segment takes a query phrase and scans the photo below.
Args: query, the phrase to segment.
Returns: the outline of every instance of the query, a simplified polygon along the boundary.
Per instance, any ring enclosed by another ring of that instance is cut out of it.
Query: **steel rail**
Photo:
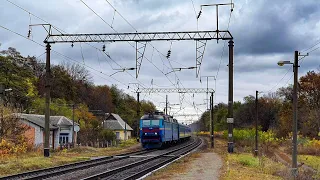
[[[94,175],[81,179],[84,180],[93,180],[105,178],[109,176],[111,176],[120,172],[124,170],[128,169],[150,162],[150,161],[165,157],[167,156],[165,155],[169,155],[173,153],[189,147],[194,147],[190,149],[194,149],[198,143],[195,140],[194,142],[178,148],[161,154],[150,158],[145,159],[122,166],[111,170]],[[199,146],[201,144],[201,140],[200,142]],[[170,159],[172,158],[171,156]],[[179,157],[178,155],[177,157]]]
[[[146,174],[163,166],[170,163],[171,162],[179,158],[180,158],[181,155],[183,155],[187,153],[200,146],[202,142],[202,140],[200,140],[198,144],[197,144],[193,147],[187,149],[181,153],[180,154],[180,156],[176,156],[170,157],[166,160],[160,163],[158,163],[153,166],[151,166],[129,176],[123,179],[124,180],[131,180],[139,178]]]
[[[67,173],[72,171],[76,171],[77,170],[95,166],[105,163],[113,162],[128,158],[132,155],[138,155],[151,152],[153,152],[149,150],[143,150],[139,151],[131,152],[110,156],[108,156],[96,159],[83,161],[64,165],[47,168],[22,173],[8,176],[0,177],[0,180],[17,179],[23,179],[21,178],[28,179],[41,179]]]

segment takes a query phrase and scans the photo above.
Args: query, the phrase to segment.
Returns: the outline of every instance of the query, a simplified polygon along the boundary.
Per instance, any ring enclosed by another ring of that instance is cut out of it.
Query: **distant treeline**
[[[141,114],[137,115],[136,111],[137,107],[137,102],[135,98],[125,93],[114,85],[94,85],[92,77],[87,69],[80,65],[66,62],[57,65],[51,65],[51,103],[50,107],[51,111],[51,115],[62,115],[72,119],[72,104],[76,104],[75,116],[75,120],[80,122],[82,135],[88,138],[92,137],[93,139],[97,137],[97,133],[101,133],[101,119],[94,116],[89,110],[101,110],[106,113],[118,113],[135,131],[137,126],[137,120],[143,113],[155,110],[155,105],[149,101],[141,101]],[[41,62],[35,57],[24,57],[14,48],[10,48],[0,51],[0,83],[7,89],[13,89],[10,91],[6,91],[1,98],[5,106],[13,108],[21,112],[27,113],[44,114],[45,110],[45,63]]]
[[[280,137],[286,137],[292,130],[292,122],[293,118],[292,105],[292,98],[293,86],[289,85],[286,87],[281,87],[275,92],[271,92],[267,94],[262,94],[258,95],[261,96],[258,101],[259,105],[258,112],[258,124],[261,130],[264,131],[272,130]],[[320,126],[320,70],[316,71],[310,71],[299,79],[298,94],[298,130],[301,135],[311,137],[315,137],[319,138]],[[236,128],[252,128],[255,124],[255,97],[251,95],[244,97],[244,102],[234,102],[234,124]],[[215,130],[219,131],[227,129],[227,125],[226,120],[228,111],[226,104],[221,103],[214,106],[214,112]],[[205,111],[202,115],[198,123],[201,131],[208,131],[210,125],[209,121],[210,115],[208,111]]]

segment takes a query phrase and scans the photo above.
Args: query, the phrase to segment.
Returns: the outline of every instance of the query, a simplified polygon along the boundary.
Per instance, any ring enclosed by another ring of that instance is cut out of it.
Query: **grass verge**
[[[85,160],[89,160],[91,157],[104,156],[108,156],[116,154],[123,153],[136,150],[136,145],[137,143],[135,139],[133,139],[122,143],[117,147],[101,148],[83,147],[79,147],[72,149],[68,150],[64,150],[57,152],[53,152],[49,158],[44,158],[42,152],[31,152],[19,155],[13,155],[0,157],[0,176],[6,176],[11,174],[15,174],[23,172],[28,171],[45,168],[76,162]]]
[[[220,138],[215,138],[215,147],[214,151],[218,153],[224,160],[224,164],[221,170],[221,174],[220,179],[227,180],[239,179],[240,180],[244,179],[249,180],[265,180],[284,179],[277,175],[278,173],[285,170],[285,166],[282,164],[274,161],[270,159],[265,156],[259,157],[255,157],[250,153],[242,152],[238,152],[231,154],[227,153],[227,141]]]
[[[298,161],[301,162],[314,169],[316,172],[313,178],[318,179],[320,179],[320,156],[306,155],[298,155]]]

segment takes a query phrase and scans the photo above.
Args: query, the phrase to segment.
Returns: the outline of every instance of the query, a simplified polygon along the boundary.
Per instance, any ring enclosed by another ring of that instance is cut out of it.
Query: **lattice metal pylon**
[[[196,43],[196,75],[197,79],[200,71],[201,64],[203,59],[206,46],[207,40],[197,40]]]
[[[145,51],[147,43],[148,42],[138,41],[136,43],[136,77],[137,79],[140,71],[141,66]]]
[[[105,42],[128,41],[162,41],[185,40],[209,40],[216,39],[227,40],[231,40],[234,38],[229,31],[223,30],[217,31],[195,31],[173,32],[155,32],[133,33],[111,33],[89,34],[62,34],[64,33],[56,34],[49,33],[44,41],[46,43],[65,43],[70,42],[68,43],[83,42]]]
[[[138,91],[136,92],[145,93],[182,93],[180,94],[187,93],[200,93],[215,92],[214,89],[210,88],[206,89],[208,88],[142,88]]]
[[[179,93],[180,109],[181,111],[182,108],[182,104],[185,97],[185,93]]]

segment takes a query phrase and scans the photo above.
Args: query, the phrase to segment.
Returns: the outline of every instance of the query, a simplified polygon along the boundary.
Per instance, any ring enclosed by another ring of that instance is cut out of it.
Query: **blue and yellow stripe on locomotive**
[[[155,113],[150,113],[145,115],[141,117],[140,122],[140,138],[143,148],[150,149],[155,148],[159,148],[165,144],[175,143],[181,141],[188,139],[191,137],[191,130],[188,126],[178,123],[176,119],[175,118],[174,120],[172,116],[165,115],[161,112],[156,111]]]

